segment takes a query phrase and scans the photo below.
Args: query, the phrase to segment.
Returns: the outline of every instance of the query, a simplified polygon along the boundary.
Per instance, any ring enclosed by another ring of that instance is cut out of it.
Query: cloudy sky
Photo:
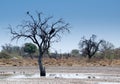
[[[65,34],[59,43],[56,43],[52,44],[52,48],[51,48],[53,51],[56,50],[59,52],[69,52],[73,49],[78,49],[78,44],[82,36],[84,36],[87,38],[88,38],[93,34],[97,35],[98,39],[104,39],[114,44],[116,48],[117,47],[120,47],[120,4],[120,0],[0,0],[0,47],[5,44],[8,43],[10,43],[14,45],[23,45],[26,41],[20,40],[19,42],[13,41],[10,40],[11,36],[7,28],[10,25],[15,26],[21,23],[27,17],[26,12],[29,11],[34,15],[35,15],[35,11],[42,12],[46,15],[50,15],[54,16],[55,19],[63,18],[66,22],[70,23],[71,27],[71,33],[69,34]]]

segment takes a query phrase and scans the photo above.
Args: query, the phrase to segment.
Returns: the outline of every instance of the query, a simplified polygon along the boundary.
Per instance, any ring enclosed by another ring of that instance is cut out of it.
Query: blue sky
[[[43,12],[46,15],[53,15],[55,19],[63,18],[65,21],[70,23],[71,25],[71,33],[69,34],[65,34],[59,43],[52,44],[52,50],[56,50],[59,52],[69,52],[73,49],[78,49],[78,44],[82,36],[85,36],[89,38],[92,34],[96,34],[98,38],[98,40],[100,39],[104,39],[114,44],[116,48],[117,47],[120,47],[120,37],[119,39],[120,33],[120,0],[0,0],[0,37],[1,41],[0,42],[0,46],[5,44],[6,43],[10,43],[14,45],[23,45],[25,41],[21,40],[18,42],[15,41],[11,42],[10,39],[11,36],[6,28],[7,28],[9,24],[13,26],[20,24],[22,21],[23,20],[27,18],[26,12],[29,11],[33,14],[35,14],[35,11]]]

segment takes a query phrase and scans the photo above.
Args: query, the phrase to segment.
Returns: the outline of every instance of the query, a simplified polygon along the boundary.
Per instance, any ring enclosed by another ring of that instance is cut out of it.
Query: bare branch
[[[62,20],[64,19],[59,19],[59,20],[51,24],[50,25],[50,21],[53,17],[52,16],[45,18],[41,18],[42,13],[38,13],[37,11],[37,19],[32,16],[34,15],[31,15],[28,11],[27,14],[30,18],[32,20],[24,21],[24,24],[19,25],[15,28],[20,29],[16,31],[10,26],[9,28],[12,35],[13,35],[12,40],[18,39],[17,40],[21,38],[30,39],[36,44],[38,45],[39,49],[42,49],[39,51],[43,51],[40,53],[43,53],[50,48],[50,46],[51,42],[55,42],[54,41],[59,39],[61,38],[61,34],[62,34],[67,31],[68,33],[69,31],[69,25],[68,23],[64,23],[66,22]],[[56,38],[55,40],[53,39]]]
[[[86,54],[90,60],[92,56],[94,56],[97,51],[98,51],[99,47],[99,45],[104,41],[101,40],[98,42],[95,41],[96,37],[96,35],[92,35],[89,39],[86,39],[83,37],[79,44],[80,48],[82,48],[82,52],[85,56]]]
[[[40,24],[42,20],[41,19],[42,12],[38,13],[40,12],[36,12],[38,16],[38,26]]]
[[[34,18],[29,12],[29,10],[27,13],[30,17],[35,24],[36,22]]]

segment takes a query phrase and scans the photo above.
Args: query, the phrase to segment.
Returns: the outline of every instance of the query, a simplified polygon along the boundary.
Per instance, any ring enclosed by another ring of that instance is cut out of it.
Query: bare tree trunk
[[[46,76],[46,72],[45,68],[42,63],[42,56],[41,52],[40,52],[38,60],[39,68],[40,72],[40,76]]]
[[[31,53],[30,54],[30,58],[33,59],[33,57]]]

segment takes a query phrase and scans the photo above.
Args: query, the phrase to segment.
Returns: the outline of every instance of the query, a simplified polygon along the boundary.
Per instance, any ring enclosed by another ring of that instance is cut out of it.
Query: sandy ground
[[[120,84],[120,80],[119,78],[113,79],[106,78],[104,79],[95,79],[97,78],[91,79],[92,78],[84,79],[73,79],[57,78],[47,78],[41,77],[43,78],[27,79],[11,79],[13,80],[5,79],[0,79],[0,84],[103,84],[99,82],[106,82],[106,83],[107,84],[107,82],[110,82],[114,84],[117,83],[115,84]],[[67,67],[57,66],[50,66],[48,67],[47,65],[46,70],[49,73],[88,73],[103,74],[103,75],[105,74],[113,76],[120,77],[120,68],[119,66],[113,67],[86,67],[74,66],[70,67],[69,65],[69,67],[65,66]],[[39,73],[38,67],[32,67],[34,66],[28,67],[29,66],[25,67],[14,67],[10,66],[12,67],[0,67],[0,72],[1,76],[3,74],[9,73],[7,74],[30,74]]]
[[[41,78],[39,79],[26,79],[12,80],[13,81],[9,80],[11,81],[6,81],[4,80],[0,81],[0,84],[89,84],[82,81],[83,80],[79,80],[73,79],[75,80],[71,79],[73,80],[69,79],[49,79]]]

